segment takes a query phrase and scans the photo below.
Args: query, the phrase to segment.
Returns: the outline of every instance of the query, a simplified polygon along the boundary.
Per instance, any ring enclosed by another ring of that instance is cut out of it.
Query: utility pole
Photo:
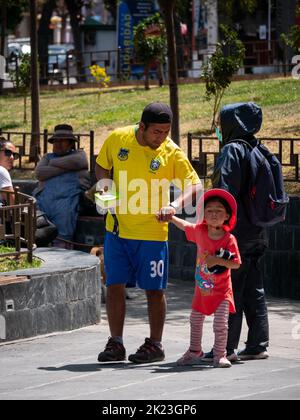
[[[38,63],[38,54],[37,31],[37,0],[30,0],[30,35],[31,57],[31,128],[32,136],[31,134],[30,153],[30,162],[36,162],[39,160],[40,150],[40,123],[39,100],[39,86]]]

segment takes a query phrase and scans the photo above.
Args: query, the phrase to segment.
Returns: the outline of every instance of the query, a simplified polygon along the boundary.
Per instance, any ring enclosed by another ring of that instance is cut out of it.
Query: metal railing
[[[197,135],[188,132],[188,157],[194,167],[199,175],[204,178],[210,178],[218,155],[221,147],[220,143],[216,137]],[[299,158],[300,152],[300,138],[276,137],[277,138],[267,137],[259,138],[278,158],[282,165],[285,182],[299,182],[300,178]],[[0,131],[0,135],[3,135],[15,144],[20,156],[14,169],[33,170],[36,166],[36,162],[28,163],[29,157],[30,142],[32,134],[31,132],[16,132]],[[95,163],[97,155],[95,152],[95,138],[94,131],[92,130],[88,133],[80,133],[74,134],[78,141],[78,147],[82,148],[84,139],[88,139],[88,147],[83,147],[88,153],[90,175],[94,178]],[[45,130],[39,134],[43,146],[39,149],[39,154],[46,154],[48,151],[48,140],[53,134]]]
[[[212,175],[216,160],[221,148],[219,140],[215,137],[196,135],[188,132],[188,157],[194,168],[200,177],[208,180]],[[283,138],[279,137],[275,138],[267,137],[263,137],[258,139],[269,148],[269,150],[277,156],[282,166],[284,180],[287,182],[299,182],[300,178],[299,164],[300,146],[300,138]]]
[[[17,186],[13,192],[5,190],[0,190],[0,194],[2,203],[0,207],[0,240],[9,243],[16,251],[1,253],[0,258],[11,256],[14,256],[20,258],[21,254],[27,254],[27,261],[31,263],[33,258],[33,252],[36,247],[35,244],[36,216],[36,200],[32,197],[20,192]],[[24,245],[24,250],[20,247]]]
[[[68,86],[74,84],[85,82],[94,82],[89,70],[89,66],[96,64],[105,68],[108,75],[115,81],[121,82],[123,81],[141,79],[144,75],[144,69],[142,64],[136,61],[133,47],[125,49],[85,51],[80,53],[76,51],[47,55],[47,61],[49,56],[52,57],[53,63],[42,66],[40,77],[41,82],[48,82],[51,86],[56,81],[64,84]],[[246,74],[270,72],[281,73],[287,74],[293,66],[288,59],[289,48],[284,44],[277,40],[256,40],[252,41],[242,41],[246,48],[243,69]],[[201,65],[206,62],[215,50],[216,45],[203,45],[193,51],[192,45],[184,44],[177,45],[178,53],[178,71],[179,77],[190,77],[198,78],[201,72]],[[18,71],[18,56],[11,59],[7,58],[7,65],[13,67]],[[152,70],[151,76],[159,79],[155,66]],[[167,78],[167,72],[165,67],[165,77]],[[130,59],[128,62],[128,55]]]

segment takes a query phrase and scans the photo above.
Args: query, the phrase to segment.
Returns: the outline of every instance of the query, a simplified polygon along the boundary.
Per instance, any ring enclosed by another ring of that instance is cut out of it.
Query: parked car
[[[28,43],[10,42],[8,45],[8,54],[7,58],[8,68],[10,70],[14,70],[18,64],[19,64],[21,55],[25,54],[30,53],[30,46]]]
[[[76,76],[76,57],[74,53],[74,46],[71,44],[54,44],[48,46],[48,72],[50,81],[55,80],[60,81],[58,82],[63,83],[67,76],[72,77]]]
[[[75,78],[77,71],[76,66],[76,57],[74,53],[74,45],[70,44],[50,44],[48,47],[48,75],[50,82],[57,81],[63,84],[66,80],[67,76]],[[30,44],[24,40],[20,41],[21,40],[16,40],[8,44],[8,70],[14,70],[19,63],[21,55],[26,53],[30,53]]]

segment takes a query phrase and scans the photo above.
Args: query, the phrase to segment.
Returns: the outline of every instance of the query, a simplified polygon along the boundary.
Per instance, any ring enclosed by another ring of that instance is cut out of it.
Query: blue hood
[[[254,103],[248,102],[250,103],[237,103],[224,106],[221,110],[220,115],[220,123],[222,132],[223,140],[223,144],[225,144],[232,140],[239,139],[249,140],[253,139],[254,135],[260,130],[262,123],[262,111],[260,107]]]

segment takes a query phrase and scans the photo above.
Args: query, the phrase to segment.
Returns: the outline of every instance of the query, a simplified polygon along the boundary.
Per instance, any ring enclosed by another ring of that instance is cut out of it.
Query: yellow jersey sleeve
[[[113,166],[112,149],[112,141],[114,137],[114,133],[113,131],[105,141],[100,151],[96,160],[96,163],[103,168],[107,170],[111,170]]]
[[[198,176],[184,152],[179,148],[175,150],[174,163],[174,183],[178,188],[182,190],[187,187],[191,185],[195,185],[201,182]]]

